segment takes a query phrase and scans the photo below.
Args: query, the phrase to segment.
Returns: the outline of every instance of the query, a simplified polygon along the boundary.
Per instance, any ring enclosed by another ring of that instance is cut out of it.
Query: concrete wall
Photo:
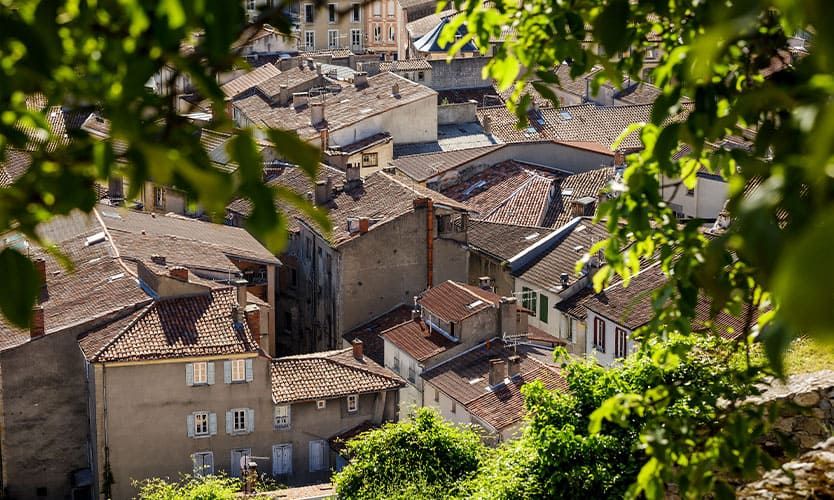
[[[434,239],[433,280],[435,285],[443,282],[449,280],[466,283],[467,278],[468,258],[469,254],[467,249],[463,243],[454,240],[442,238]]]
[[[517,297],[519,305],[523,305],[523,287],[533,290],[536,296],[536,309],[532,314],[528,316],[528,324],[544,331],[556,337],[560,337],[559,322],[557,312],[553,307],[562,299],[557,293],[543,290],[542,286],[526,281],[521,278],[516,278],[515,283],[515,296]],[[543,321],[541,313],[542,305],[542,297],[547,297],[547,322]]]
[[[490,82],[483,80],[482,75],[483,68],[490,59],[487,57],[473,57],[455,58],[450,63],[446,63],[445,55],[440,59],[434,59],[429,61],[432,67],[432,78],[431,87],[436,90],[479,88],[489,86]]]
[[[470,251],[469,257],[468,276],[467,283],[478,286],[480,277],[488,276],[493,279],[495,292],[502,296],[510,296],[514,291],[514,277],[510,274],[508,269],[492,258],[476,251]]]
[[[672,205],[678,205],[677,210],[686,217],[708,219],[716,219],[728,197],[728,184],[722,180],[709,177],[698,176],[695,190],[689,192],[685,186],[681,185],[677,190],[671,185],[679,180],[675,179],[662,178],[662,184],[671,186],[662,189],[662,194],[665,199],[669,200]]]
[[[445,104],[438,105],[437,109],[438,119],[438,125],[442,125],[468,123],[477,122],[477,101],[471,101],[463,103]]]
[[[360,176],[364,178],[377,171],[384,169],[393,160],[393,142],[390,138],[382,142],[352,154],[329,152],[323,153],[325,163],[341,170],[346,170],[347,164],[363,164],[363,155],[368,154],[377,154],[377,167],[360,167]]]
[[[388,132],[396,144],[402,144],[426,142],[432,142],[437,140],[437,96],[433,93],[420,100],[367,117],[353,126],[331,131],[329,136],[331,145],[348,145],[381,132]]]
[[[81,329],[69,329],[62,332],[53,333],[0,353],[0,363],[2,392],[2,485],[9,498],[24,499],[37,498],[38,488],[45,488],[42,498],[69,498],[71,491],[71,472],[90,467],[89,432],[84,361],[76,339]]]
[[[437,409],[442,417],[447,421],[459,424],[468,424],[473,423],[472,416],[461,403],[456,401],[441,390],[429,382],[425,382],[423,395],[424,406]]]

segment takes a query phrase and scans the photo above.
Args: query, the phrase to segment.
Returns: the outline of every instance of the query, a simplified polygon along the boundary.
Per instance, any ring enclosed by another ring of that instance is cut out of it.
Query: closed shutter
[[[253,379],[253,360],[249,359],[247,359],[245,365],[245,373],[246,381],[250,383]]]
[[[190,437],[194,437],[195,433],[194,434],[195,426],[195,418],[193,414],[191,414],[187,416],[187,435]]]
[[[216,435],[217,433],[217,417],[216,413],[210,413],[209,416],[209,427],[210,435]]]
[[[187,364],[186,365],[186,384],[189,386],[193,386],[194,382],[194,375],[193,364],[189,363]]]
[[[548,321],[549,306],[548,302],[548,298],[545,294],[540,294],[540,305],[539,318],[542,323],[547,323]]]
[[[226,430],[227,434],[233,434],[233,415],[231,411],[227,411],[226,414]]]
[[[210,475],[215,473],[214,472],[213,453],[210,452],[203,455],[203,469],[205,473]]]
[[[323,469],[323,452],[322,441],[310,441],[309,446],[310,450],[310,454],[309,467],[311,472],[319,471]]]
[[[231,361],[224,361],[224,381],[226,384],[230,384],[232,380],[231,367]]]
[[[212,386],[215,382],[215,378],[214,363],[212,362],[208,362],[207,365],[207,383]]]
[[[606,331],[605,324],[601,319],[600,321],[601,343],[601,352],[604,353],[606,352]]]
[[[255,418],[254,409],[248,409],[247,412],[247,426],[248,432],[253,432],[255,427]]]

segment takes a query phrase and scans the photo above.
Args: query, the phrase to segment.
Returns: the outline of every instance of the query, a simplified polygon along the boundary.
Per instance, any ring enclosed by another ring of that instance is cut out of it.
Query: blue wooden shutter
[[[188,363],[187,365],[186,363],[186,382],[188,386],[193,386],[194,384],[194,374],[193,365],[192,363]]]
[[[187,435],[190,437],[194,437],[195,422],[195,418],[193,414],[191,414],[187,416]]]
[[[226,384],[230,384],[232,382],[231,365],[231,361],[224,361],[224,380]]]
[[[210,435],[216,435],[217,433],[217,418],[216,413],[210,413],[209,416],[209,427]]]
[[[253,360],[251,359],[247,359],[245,365],[245,378],[247,382],[251,382],[253,379]]]
[[[214,363],[212,362],[207,362],[207,383],[212,386],[215,382],[215,376]]]

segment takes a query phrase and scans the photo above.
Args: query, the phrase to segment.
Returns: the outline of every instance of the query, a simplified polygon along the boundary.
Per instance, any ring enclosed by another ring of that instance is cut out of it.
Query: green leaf
[[[0,287],[0,310],[7,319],[17,326],[24,328],[28,327],[30,322],[32,309],[36,302],[40,288],[40,279],[31,260],[12,248],[5,248],[0,253],[0,273],[6,286]]]
[[[628,0],[610,0],[595,20],[593,25],[595,38],[601,43],[607,54],[614,55],[628,47],[630,40],[626,37],[627,31],[627,25],[629,10]]]
[[[270,140],[275,146],[279,154],[285,158],[290,162],[297,164],[311,179],[315,179],[321,156],[321,151],[317,148],[301,140],[294,132],[276,129],[269,129],[266,132]]]

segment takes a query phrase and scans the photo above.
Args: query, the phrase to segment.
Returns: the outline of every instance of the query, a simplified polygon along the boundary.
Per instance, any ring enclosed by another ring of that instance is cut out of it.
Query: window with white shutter
[[[292,474],[292,444],[279,444],[273,446],[273,476],[284,475]]]
[[[347,397],[347,411],[350,412],[356,412],[358,409],[358,395],[350,395],[348,396]]]
[[[291,420],[290,405],[282,405],[280,406],[275,406],[274,413],[274,429],[289,429],[291,425]]]

